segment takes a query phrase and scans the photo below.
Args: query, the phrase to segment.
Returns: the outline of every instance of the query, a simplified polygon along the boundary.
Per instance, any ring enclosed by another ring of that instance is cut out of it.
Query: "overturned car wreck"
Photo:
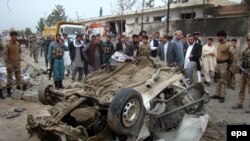
[[[28,116],[27,130],[30,135],[30,140],[52,141],[56,140],[65,141],[88,141],[137,140],[153,140],[154,133],[160,131],[167,131],[175,129],[181,121],[185,113],[190,114],[202,113],[204,105],[209,100],[208,95],[203,85],[198,80],[195,64],[191,62],[185,72],[180,71],[178,68],[170,67],[163,63],[155,59],[148,57],[141,57],[132,61],[126,61],[122,63],[114,62],[112,66],[108,64],[98,71],[88,76],[83,84],[73,84],[62,90],[56,90],[50,85],[42,87],[39,91],[39,99],[42,104],[53,106],[49,111],[51,116],[38,117]],[[146,127],[149,134],[142,137],[142,132]]]

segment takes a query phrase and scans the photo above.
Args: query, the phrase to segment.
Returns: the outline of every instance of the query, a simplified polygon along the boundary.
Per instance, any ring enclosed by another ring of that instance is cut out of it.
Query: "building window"
[[[154,17],[153,20],[154,22],[159,21],[161,21],[162,17],[163,16],[157,16],[159,17]]]
[[[135,22],[137,25],[139,21],[138,18],[135,18]]]
[[[194,19],[196,17],[196,13],[183,13],[185,14],[181,14],[181,19]]]
[[[149,17],[146,17],[146,22],[149,22]]]
[[[172,0],[172,3],[176,4],[179,3],[186,3],[190,1],[188,0]]]
[[[182,3],[187,3],[189,1],[187,0],[182,0]]]

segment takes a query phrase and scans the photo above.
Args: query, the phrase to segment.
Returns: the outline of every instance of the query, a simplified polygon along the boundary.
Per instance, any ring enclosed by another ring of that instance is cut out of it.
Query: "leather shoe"
[[[214,95],[209,97],[212,99],[220,99],[221,97],[217,95]]]
[[[232,109],[242,109],[243,107],[243,105],[242,104],[238,104],[234,106],[232,106]]]
[[[219,103],[224,103],[225,102],[225,98],[224,97],[220,97],[219,99]]]

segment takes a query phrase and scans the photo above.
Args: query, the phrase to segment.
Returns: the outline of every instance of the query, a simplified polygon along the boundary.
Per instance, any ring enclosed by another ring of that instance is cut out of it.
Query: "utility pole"
[[[141,31],[143,31],[143,27],[144,25],[143,26],[144,22],[143,24],[144,20],[143,21],[144,17],[144,10],[145,0],[143,0],[142,5],[142,9],[141,22]]]
[[[203,0],[203,37],[207,36],[206,35],[206,15],[205,11],[206,5],[206,0]]]
[[[166,34],[169,34],[169,30],[170,16],[170,5],[172,1],[173,0],[168,0],[167,5],[167,18],[166,16],[167,20],[166,18],[167,25],[166,30]]]

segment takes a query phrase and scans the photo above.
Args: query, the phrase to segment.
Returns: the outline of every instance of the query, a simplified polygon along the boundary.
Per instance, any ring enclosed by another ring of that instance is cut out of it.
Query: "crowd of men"
[[[40,57],[44,56],[46,68],[51,68],[49,72],[53,73],[54,84],[56,89],[60,89],[63,88],[63,80],[65,76],[71,75],[72,80],[76,80],[80,81],[88,74],[98,70],[103,64],[109,63],[111,56],[116,52],[120,52],[135,59],[141,56],[149,56],[160,59],[161,61],[166,62],[169,67],[175,67],[185,70],[191,61],[196,63],[198,74],[198,76],[204,75],[204,84],[210,86],[212,75],[215,81],[219,78],[219,79],[215,94],[211,96],[211,99],[218,99],[220,103],[224,103],[225,101],[226,92],[228,88],[235,89],[235,75],[239,69],[236,50],[237,50],[237,39],[234,38],[229,40],[226,39],[227,35],[224,30],[218,31],[216,35],[219,44],[215,46],[213,42],[215,38],[207,38],[206,43],[202,45],[199,39],[199,32],[183,35],[182,30],[177,30],[172,37],[172,35],[161,35],[157,32],[152,36],[148,36],[146,31],[142,31],[138,34],[133,34],[131,40],[124,35],[112,36],[107,35],[103,41],[100,35],[93,35],[89,40],[89,36],[78,34],[74,40],[70,40],[66,34],[61,35],[57,34],[55,39],[48,38],[44,40],[37,41],[35,37],[32,40],[30,46],[31,50],[31,54],[34,58],[35,63],[38,63],[39,50],[41,50]],[[8,78],[7,92],[9,97],[11,95],[12,81],[12,75],[15,73],[17,88],[20,89],[21,78],[20,75],[20,70],[21,52],[20,45],[16,40],[17,32],[11,32],[11,40],[5,48],[4,59],[7,66]],[[241,72],[241,82],[238,103],[231,108],[236,109],[243,108],[243,103],[245,96],[246,85],[250,95],[250,88],[249,73],[244,73],[245,71]],[[247,35],[246,39],[248,47],[244,50],[241,59],[243,63],[240,68],[242,70],[246,70],[250,68],[250,35]],[[2,94],[2,89],[0,89],[0,98],[4,98]]]

